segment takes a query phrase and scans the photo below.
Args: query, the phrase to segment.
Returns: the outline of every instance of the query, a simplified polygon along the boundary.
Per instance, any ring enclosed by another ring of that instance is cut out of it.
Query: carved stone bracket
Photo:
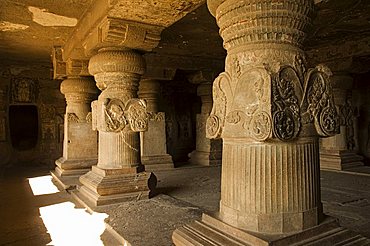
[[[160,34],[164,27],[155,26],[136,22],[129,21],[122,19],[109,17],[105,17],[98,25],[98,27],[88,36],[83,45],[86,51],[86,55],[92,54],[100,48],[105,47],[109,47],[118,46],[141,50],[150,51],[157,46],[160,40]]]
[[[89,72],[88,71],[88,65],[89,61],[87,58],[83,59],[81,59],[63,58],[63,50],[60,46],[57,46],[53,47],[52,57],[53,63],[53,78],[56,79],[63,79],[69,76],[90,76]]]

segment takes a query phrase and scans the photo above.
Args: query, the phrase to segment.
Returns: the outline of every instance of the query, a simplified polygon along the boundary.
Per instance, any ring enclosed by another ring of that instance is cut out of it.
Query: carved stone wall
[[[20,163],[28,163],[29,166],[33,163],[47,165],[51,167],[55,159],[62,154],[63,136],[63,116],[65,109],[65,103],[62,95],[59,90],[60,81],[54,81],[50,79],[50,67],[40,65],[36,66],[13,66],[3,67],[0,71],[0,144],[0,165],[16,165]],[[10,128],[8,114],[8,110],[10,105],[34,105],[37,107],[39,127],[37,144],[35,148],[25,151],[18,151],[13,148],[10,137]]]

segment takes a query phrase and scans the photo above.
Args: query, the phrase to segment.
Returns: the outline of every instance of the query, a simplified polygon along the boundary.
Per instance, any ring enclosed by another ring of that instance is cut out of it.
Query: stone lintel
[[[150,51],[157,46],[160,40],[160,35],[164,27],[134,22],[129,20],[114,18],[106,16],[98,23],[96,28],[92,29],[88,36],[84,37],[83,44],[86,56],[90,56],[96,53],[98,49],[105,47],[125,47],[127,48],[145,51]]]
[[[83,16],[79,19],[78,23],[71,35],[68,39],[63,48],[64,52],[63,55],[64,59],[68,58],[79,59],[85,58],[85,52],[83,47],[83,43],[85,39],[93,29],[97,27],[98,23],[106,16],[110,7],[110,1],[95,1],[90,6],[88,10],[84,12]]]
[[[356,233],[340,227],[336,220],[329,217],[327,218],[317,226],[311,228],[297,233],[286,234],[280,235],[282,234],[261,234],[238,229],[229,225],[214,217],[206,214],[203,214],[201,221],[196,221],[192,224],[186,225],[178,229],[174,232],[172,237],[173,241],[176,246],[205,245],[209,245],[209,241],[214,245],[220,245],[239,246],[243,245],[247,246],[251,245],[258,246],[265,246],[272,245],[276,246],[291,245],[336,245],[342,243],[349,243],[345,245],[353,245],[350,243],[357,242],[370,243],[369,240]]]
[[[156,1],[138,0],[140,1],[116,0],[114,1],[94,1],[89,8],[80,19],[75,29],[64,46],[65,54],[66,58],[80,59],[86,55],[90,56],[98,47],[119,46],[146,51],[151,51],[158,43],[160,39],[160,34],[163,29],[171,25],[204,3],[204,0]]]

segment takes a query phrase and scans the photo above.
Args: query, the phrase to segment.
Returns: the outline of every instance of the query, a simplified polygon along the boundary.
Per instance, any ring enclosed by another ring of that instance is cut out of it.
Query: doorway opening
[[[9,108],[9,122],[11,142],[14,149],[22,151],[32,149],[36,147],[38,139],[38,113],[36,105],[11,105]]]

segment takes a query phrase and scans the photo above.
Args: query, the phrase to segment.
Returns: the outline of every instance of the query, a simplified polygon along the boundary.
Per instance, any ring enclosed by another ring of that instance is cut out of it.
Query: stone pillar
[[[98,163],[86,174],[80,177],[81,187],[79,188],[77,196],[89,206],[94,207],[130,200],[144,199],[150,196],[149,180],[154,182],[150,183],[155,187],[155,177],[150,173],[144,172],[144,167],[141,163],[140,156],[140,147],[139,132],[147,130],[148,120],[145,101],[138,99],[137,94],[140,78],[145,70],[145,61],[142,55],[131,49],[101,48],[97,54],[90,59],[89,66],[89,72],[94,75],[98,87],[102,92],[97,101],[92,102],[93,114],[93,127],[99,131]]]
[[[293,245],[299,242],[303,244],[315,243],[318,239],[324,244],[332,241],[337,236],[336,232],[328,233],[338,226],[334,220],[322,220],[323,216],[320,195],[319,136],[333,136],[338,130],[338,119],[329,82],[330,70],[322,64],[312,69],[306,69],[305,54],[301,49],[306,29],[310,25],[314,4],[313,0],[280,0],[270,1],[208,0],[208,7],[217,20],[227,53],[225,69],[213,83],[213,108],[207,123],[207,136],[213,138],[223,138],[220,212],[216,216],[203,215],[202,220],[176,230],[173,235],[174,245]]]
[[[197,91],[198,96],[200,96],[202,104],[201,109],[201,113],[196,115],[196,150],[195,150],[189,154],[189,161],[191,164],[208,166],[213,165],[221,165],[222,147],[222,139],[206,139],[206,121],[212,109],[212,83],[202,83],[198,86]]]
[[[370,86],[367,87],[369,88],[364,89],[361,94],[362,94],[362,101],[360,109],[359,126],[359,140],[360,152],[365,158],[364,162],[365,160],[366,165],[370,165],[370,96],[369,98],[370,92]]]
[[[352,94],[353,80],[351,76],[346,74],[337,74],[331,78],[334,88],[333,90],[335,103],[340,119],[340,133],[332,137],[322,139],[320,153],[320,169],[326,169],[343,170],[358,166],[362,166],[363,157],[356,154],[356,140],[355,133],[357,133],[357,127],[355,119],[354,108],[352,102]]]
[[[62,82],[60,90],[65,96],[67,104],[65,117],[64,118],[64,131],[63,156],[55,161],[57,167],[55,169],[52,173],[54,179],[61,187],[65,189],[72,185],[77,185],[79,176],[85,174],[90,170],[91,166],[97,164],[97,132],[92,129],[91,114],[91,101],[97,97],[98,90],[92,77],[71,76]]]
[[[145,79],[140,81],[139,92],[139,98],[146,100],[147,106],[147,110],[149,117],[148,127],[148,131],[144,132],[140,132],[141,152],[141,160],[146,170],[157,170],[170,169],[174,167],[171,155],[167,154],[166,131],[165,112],[158,112],[158,101],[160,90],[160,83],[156,80],[149,79]]]

